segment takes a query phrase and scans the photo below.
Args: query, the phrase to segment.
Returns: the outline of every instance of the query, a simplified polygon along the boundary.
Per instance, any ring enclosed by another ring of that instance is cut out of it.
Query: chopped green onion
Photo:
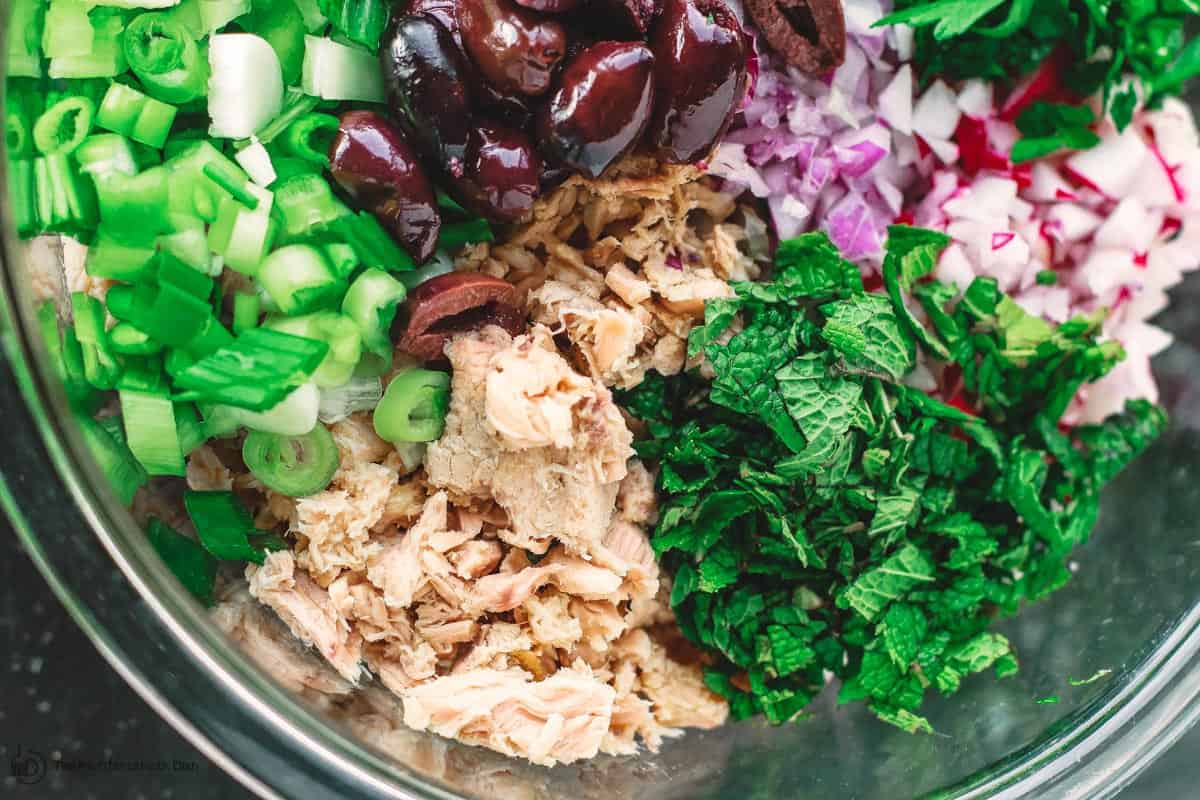
[[[302,15],[307,33],[315,34],[324,30],[328,21],[320,4],[320,0],[295,0],[295,4]]]
[[[280,113],[257,132],[256,137],[263,145],[269,144],[280,135],[298,118],[314,110],[319,103],[319,99],[290,88]]]
[[[92,10],[88,15],[93,30],[92,43],[88,53],[81,55],[60,56],[50,59],[48,74],[52,78],[78,79],[83,78],[110,78],[118,75],[128,69],[121,43],[126,21],[120,12],[102,8]]]
[[[155,251],[153,243],[128,242],[109,233],[106,228],[101,227],[97,233],[96,239],[88,249],[85,264],[85,270],[89,276],[134,282],[148,276],[153,272]]]
[[[190,292],[168,283],[156,288],[149,286],[139,286],[135,292],[135,299],[128,321],[151,336],[155,340],[171,347],[184,347],[203,332],[212,317],[211,309],[206,299],[199,298]]]
[[[328,100],[354,100],[366,102],[381,103],[386,100],[381,72],[378,61],[374,54],[353,46],[341,44],[330,39],[306,36],[301,86],[305,93]]]
[[[39,87],[34,81],[16,78],[7,80],[5,104],[5,140],[8,159],[27,159],[34,155],[33,129],[35,121],[42,113],[45,107],[45,100]]]
[[[258,326],[261,309],[261,300],[256,294],[236,293],[234,297],[233,314],[233,332],[238,334]]]
[[[229,193],[232,198],[251,210],[257,210],[259,203],[258,195],[249,190],[250,182],[245,174],[240,170],[234,169],[228,162],[216,161],[211,161],[204,164],[201,172],[222,189]]]
[[[253,475],[267,488],[290,497],[306,497],[322,491],[328,486],[339,466],[339,452],[331,434],[324,426],[317,425],[307,434],[300,436],[283,436],[255,431],[248,434],[243,446],[243,459]]]
[[[255,411],[264,411],[274,406],[296,387],[307,381],[327,354],[329,347],[326,343],[259,328],[255,328],[242,333],[231,343],[197,361],[176,375],[175,385],[187,394],[176,399],[231,405]]]
[[[303,174],[276,183],[275,196],[275,205],[283,220],[284,234],[291,238],[301,237],[330,224],[342,217],[350,214],[349,209],[334,197],[326,180],[318,174]]]
[[[130,321],[135,313],[134,309],[137,302],[137,294],[133,286],[117,285],[109,288],[105,298],[105,302],[109,313],[116,319],[122,321]]]
[[[119,392],[125,427],[126,440],[131,451],[149,475],[165,475],[184,476],[185,464],[179,441],[175,420],[173,403],[165,390],[157,392],[123,389]]]
[[[494,234],[490,225],[487,220],[481,218],[465,222],[455,223],[442,226],[438,245],[448,251],[453,251],[464,245],[482,242],[490,242],[494,240]]]
[[[40,232],[40,227],[34,162],[28,158],[19,160],[10,160],[8,164],[7,185],[8,190],[7,201],[14,225],[19,235],[23,237],[28,237]]]
[[[281,148],[289,155],[309,162],[324,169],[329,167],[330,163],[328,152],[339,127],[338,117],[321,113],[310,113],[301,117],[291,124],[280,141]]]
[[[45,14],[45,26],[42,37],[42,48],[44,56],[48,58],[67,56],[88,56],[92,51],[95,32],[88,15],[90,5],[79,0],[53,0],[47,6]]]
[[[225,265],[234,270],[250,276],[256,276],[274,240],[278,226],[271,215],[258,211],[250,211],[245,206],[231,198],[226,198],[221,203],[217,217],[208,234],[208,245],[211,250],[221,256]]]
[[[134,175],[113,172],[95,176],[95,184],[99,200],[100,218],[110,231],[131,238],[152,237],[171,228],[170,184],[167,168],[159,166]]]
[[[210,34],[224,27],[230,22],[250,12],[251,8],[251,0],[198,0],[202,28],[204,33]]]
[[[71,296],[75,332],[82,349],[85,374],[89,383],[99,389],[111,389],[115,387],[122,368],[109,347],[105,326],[104,306],[100,301],[83,292],[75,292]]]
[[[14,0],[7,4],[9,11],[4,30],[8,40],[5,52],[7,56],[5,73],[7,78],[20,77],[38,77],[42,75],[42,62],[41,42],[43,31],[45,4],[42,0]]]
[[[199,417],[195,406],[191,404],[175,404],[175,411],[176,423],[179,434],[180,448],[185,457],[189,455],[208,440],[203,422]]]
[[[306,29],[303,16],[292,0],[253,0],[250,13],[240,18],[238,23],[242,30],[260,36],[272,46],[278,58],[285,87],[297,84],[301,76]]]
[[[119,322],[108,331],[109,346],[114,352],[124,355],[151,355],[161,352],[163,348],[161,344],[152,340],[149,336],[128,322]]]
[[[395,318],[398,306],[405,299],[406,293],[404,285],[380,269],[367,269],[352,283],[343,300],[342,313],[356,324],[362,338],[364,349],[373,356],[384,361],[390,366],[392,359],[392,343],[389,330]]]
[[[212,555],[221,560],[248,561],[260,564],[265,560],[263,552],[251,544],[248,537],[258,532],[249,513],[232,493],[227,491],[213,491],[207,492],[187,491],[184,496],[184,504],[188,514],[195,526],[201,543]]]
[[[210,315],[207,319],[199,334],[187,345],[187,352],[189,357],[194,360],[211,354],[223,348],[232,345],[234,337],[215,316]]]
[[[278,114],[282,106],[284,87],[279,59],[269,43],[260,37],[249,33],[227,33],[212,35],[209,46],[209,58],[211,77],[208,88],[208,110],[211,121],[209,132],[214,137],[239,139],[248,138]]]
[[[207,141],[197,141],[174,155],[163,166],[170,173],[169,192],[170,211],[196,216],[210,223],[216,220],[222,199],[233,197],[226,190],[214,182],[205,170],[206,166],[214,162],[222,164],[220,171],[227,176],[241,174],[240,168]],[[263,197],[244,176],[236,182],[247,192],[255,194],[261,204]]]
[[[152,516],[148,521],[146,531],[147,539],[164,563],[185,589],[206,607],[213,605],[213,589],[217,572],[217,561],[198,543],[171,528]]]
[[[314,383],[310,382],[302,385],[291,392],[278,403],[266,411],[256,412],[229,406],[229,413],[239,426],[244,426],[251,430],[281,435],[304,435],[317,425],[320,400],[319,390]]]
[[[162,12],[166,16],[183,27],[190,37],[195,41],[199,41],[206,37],[209,31],[205,29],[200,10],[200,0],[182,0],[178,4]]]
[[[320,245],[336,275],[342,278],[348,278],[358,266],[360,262],[354,248],[347,244],[340,242],[327,242]]]
[[[417,369],[411,369],[396,376],[387,387],[383,397],[374,414],[374,426],[377,434],[383,439],[392,443],[433,441],[440,437],[444,428],[450,395],[450,379],[446,373]]]
[[[123,84],[113,83],[105,94],[96,115],[96,125],[151,146],[159,148],[164,145],[177,112],[176,106],[164,103]]]
[[[38,119],[33,130],[34,144],[42,154],[71,153],[84,141],[91,129],[96,106],[87,98],[76,96],[63,99],[45,111]]]
[[[137,490],[147,482],[148,476],[121,437],[111,432],[102,425],[85,414],[77,413],[75,417],[87,446],[119,499],[126,506],[131,504]]]
[[[215,277],[220,273],[220,265],[212,258],[203,220],[186,215],[171,215],[173,231],[162,234],[157,238],[158,245],[164,253],[168,253],[199,272]]]
[[[108,133],[89,136],[75,149],[74,154],[81,171],[96,177],[114,172],[131,176],[137,174],[139,168],[130,142],[124,136]]]
[[[340,33],[352,42],[364,46],[373,52],[378,50],[383,32],[388,20],[390,5],[384,0],[321,0],[321,8],[336,32]]]
[[[132,20],[124,33],[123,42],[124,53],[129,66],[150,96],[165,103],[180,104],[189,102],[205,95],[209,76],[207,54],[202,51],[195,36],[167,12],[143,13]]]
[[[123,358],[124,369],[116,388],[121,391],[137,391],[163,394],[166,388],[166,383],[161,358],[154,355],[142,355]]]
[[[81,347],[73,329],[60,327],[56,306],[52,301],[47,301],[38,308],[38,324],[52,364],[61,381],[68,399],[72,407],[84,414],[94,413],[102,396],[88,382],[85,374]]]
[[[289,315],[303,314],[315,310],[336,306],[346,291],[346,283],[335,274],[321,251],[309,245],[289,245],[270,253],[263,261],[256,276],[259,283],[282,312]]]
[[[34,180],[37,203],[37,215],[41,229],[46,231],[89,236],[95,228],[97,220],[96,194],[89,181],[82,179],[65,153],[56,153],[35,159],[33,163]]]
[[[212,278],[168,253],[160,251],[157,261],[157,280],[160,286],[164,287],[170,285],[203,301],[207,301],[213,293],[215,283]]]
[[[328,353],[313,375],[313,381],[318,387],[329,388],[343,384],[351,378],[362,354],[362,338],[354,321],[345,316],[332,311],[321,311],[299,316],[287,317],[270,317],[263,323],[263,327],[306,338],[325,342],[329,347]]]
[[[250,144],[238,151],[234,158],[255,183],[262,187],[268,187],[276,180],[277,175],[272,163],[270,154],[260,141],[254,139]]]

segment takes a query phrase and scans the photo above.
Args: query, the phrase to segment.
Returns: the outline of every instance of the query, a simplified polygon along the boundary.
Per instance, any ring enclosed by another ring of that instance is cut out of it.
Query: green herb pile
[[[735,299],[711,301],[690,345],[694,355],[702,351],[714,376],[653,377],[619,399],[649,430],[638,451],[660,466],[661,515],[651,544],[675,577],[671,601],[684,635],[718,655],[705,674],[709,688],[729,699],[736,718],[762,713],[775,723],[795,718],[824,686],[826,670],[842,680],[840,702],[865,700],[880,718],[911,731],[931,729],[918,710],[930,688],[950,695],[967,675],[991,668],[1001,677],[1017,670],[1016,656],[992,623],[1062,586],[1070,577],[1064,559],[1094,528],[1100,488],[1163,431],[1164,411],[1140,400],[1103,424],[1062,432],[1057,421],[1080,386],[1105,374],[1124,356],[1118,344],[1096,342],[1101,316],[1075,319],[1055,328],[1025,313],[988,278],[978,278],[956,304],[956,289],[926,279],[947,239],[936,232],[893,226],[884,268],[887,295],[864,292],[857,268],[843,260],[823,233],[781,243],[773,282],[737,284]],[[958,370],[973,414],[903,384],[920,355],[937,369]],[[930,324],[922,325],[906,303],[921,307]]]
[[[896,11],[878,24],[907,24],[917,29],[914,63],[923,77],[944,76],[952,80],[976,78],[1010,80],[1029,75],[1061,47],[1061,85],[1084,98],[1102,90],[1111,117],[1120,129],[1129,124],[1138,99],[1136,89],[1123,80],[1128,73],[1140,79],[1149,105],[1153,105],[1166,95],[1178,93],[1186,81],[1200,72],[1200,45],[1185,42],[1184,23],[1200,13],[1200,1],[1190,0],[896,0]]]

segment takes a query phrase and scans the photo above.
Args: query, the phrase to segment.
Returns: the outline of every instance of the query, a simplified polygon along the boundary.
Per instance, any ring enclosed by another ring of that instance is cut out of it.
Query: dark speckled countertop
[[[238,800],[251,796],[155,715],[107,664],[64,611],[17,542],[6,522],[0,518],[0,669],[0,797],[35,800]],[[1200,773],[1200,728],[1196,729],[1122,795],[1131,800],[1169,800],[1193,796]],[[12,765],[35,763],[37,759],[64,764],[36,780],[17,778]]]

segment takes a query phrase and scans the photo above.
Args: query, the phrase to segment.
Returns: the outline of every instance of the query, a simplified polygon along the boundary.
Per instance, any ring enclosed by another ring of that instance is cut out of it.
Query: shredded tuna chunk
[[[610,726],[615,690],[585,671],[565,667],[542,682],[534,682],[522,671],[500,671],[485,669],[440,678],[410,690],[404,696],[405,723],[416,729],[428,730],[467,742],[480,744],[509,755],[520,755],[535,763],[547,766],[596,756]]]
[[[549,350],[546,330],[535,327],[531,335],[513,340],[494,327],[479,335],[458,338],[446,348],[454,371],[450,408],[443,436],[428,447],[427,470],[430,483],[455,494],[493,499],[506,511],[513,541],[528,543],[535,552],[545,552],[550,539],[557,538],[573,551],[585,555],[599,543],[611,520],[617,489],[632,451],[632,436],[606,388],[571,371],[561,356]],[[522,414],[538,413],[539,422],[528,421]],[[512,366],[507,379],[497,366]],[[499,432],[493,420],[506,427]]]
[[[585,368],[607,385],[628,388],[640,383],[649,367],[671,375],[684,367],[684,340],[703,313],[704,300],[733,294],[728,282],[757,278],[761,266],[751,257],[750,237],[735,215],[739,213],[733,197],[710,188],[697,167],[665,165],[650,157],[632,157],[615,166],[597,181],[575,176],[536,203],[531,221],[514,229],[504,242],[469,247],[460,256],[455,267],[504,277],[526,293],[533,318],[566,335]]]
[[[370,541],[369,531],[380,519],[397,481],[397,474],[383,465],[368,463],[355,463],[337,472],[331,487],[313,496],[299,499],[296,503],[294,532],[304,538],[307,547],[298,555],[298,562],[325,583],[334,578],[343,569],[359,570],[365,568],[368,559],[379,546]]]
[[[294,635],[306,644],[315,647],[346,680],[356,684],[360,675],[361,640],[334,606],[328,594],[315,583],[306,572],[297,569],[291,552],[282,551],[269,554],[261,567],[252,564],[247,566],[246,574],[251,595],[273,609],[288,626]]]

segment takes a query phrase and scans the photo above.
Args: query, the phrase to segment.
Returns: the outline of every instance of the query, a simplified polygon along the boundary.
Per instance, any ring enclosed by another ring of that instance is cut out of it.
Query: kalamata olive
[[[384,37],[379,56],[390,103],[399,114],[406,134],[428,158],[439,160],[451,175],[457,177],[463,174],[467,145],[472,123],[470,116],[469,68],[446,27],[431,16],[419,14],[394,17]]]
[[[600,24],[615,24],[627,31],[641,37],[648,32],[662,8],[662,0],[590,0],[591,14]]]
[[[513,285],[501,279],[479,273],[453,272],[435,277],[417,286],[410,294],[406,304],[407,321],[398,345],[401,350],[423,360],[438,360],[444,357],[444,345],[455,335],[479,329],[487,325],[496,324],[515,336],[525,329],[525,314],[520,308],[517,290]]]
[[[501,92],[516,93],[537,96],[547,91],[551,85],[553,71],[564,55],[566,48],[566,31],[560,23],[517,5],[509,0],[461,0],[458,11],[464,46],[486,79]]]
[[[635,146],[649,119],[654,89],[654,58],[649,48],[642,43],[609,41],[596,44],[579,54],[564,70],[557,90],[538,114],[538,135],[551,159],[593,178],[598,177],[608,166],[626,154]]]
[[[514,0],[520,5],[536,11],[555,14],[570,11],[576,8],[579,4],[581,0]]]
[[[735,15],[722,0],[665,0],[663,13],[649,42],[655,57],[655,106],[645,141],[655,148],[661,160],[676,163],[690,163],[704,158],[725,131],[744,97],[747,86],[745,35]]]
[[[535,99],[521,93],[508,93],[500,91],[479,75],[472,84],[472,97],[478,108],[486,116],[501,122],[513,128],[524,130],[530,129],[536,112]]]
[[[539,179],[541,163],[532,142],[527,135],[520,131],[480,122],[473,132],[468,150],[466,175],[454,183],[454,188],[465,204],[477,213],[495,222],[517,222],[527,217],[540,191]]]
[[[394,13],[402,15],[409,15],[424,14],[433,18],[445,27],[457,44],[461,45],[459,18],[457,12],[458,0],[410,0]]]
[[[338,131],[330,149],[331,172],[340,185],[367,209],[395,236],[418,263],[426,261],[435,252],[441,223],[433,188],[419,164],[416,154],[391,123],[378,114],[370,111],[349,111],[341,116]]]
[[[846,30],[843,0],[745,0],[744,7],[772,48],[782,55],[788,63],[809,74],[822,75],[831,72],[844,62],[846,51]]]

